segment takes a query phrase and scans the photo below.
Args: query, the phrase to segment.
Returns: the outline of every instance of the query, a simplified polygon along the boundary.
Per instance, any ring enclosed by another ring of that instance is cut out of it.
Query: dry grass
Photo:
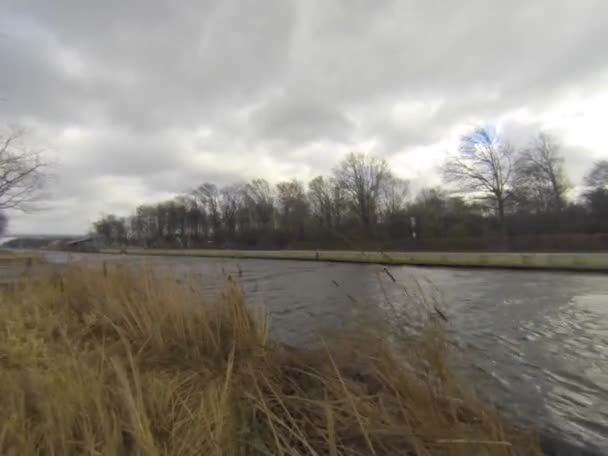
[[[0,249],[0,264],[13,263],[23,264],[27,265],[31,265],[35,263],[44,263],[45,261],[43,257],[23,254],[16,254],[12,252],[2,251]]]
[[[511,428],[496,413],[463,390],[450,372],[445,359],[449,353],[440,324],[430,317],[415,336],[386,337],[386,329],[378,322],[355,334],[348,331],[316,350],[299,350],[275,344],[269,338],[263,314],[247,308],[242,291],[231,281],[217,302],[205,302],[196,286],[117,266],[100,269],[77,268],[36,283],[21,284],[0,294],[0,454],[5,455],[341,455],[401,455],[406,454],[487,455],[539,454],[534,438]]]

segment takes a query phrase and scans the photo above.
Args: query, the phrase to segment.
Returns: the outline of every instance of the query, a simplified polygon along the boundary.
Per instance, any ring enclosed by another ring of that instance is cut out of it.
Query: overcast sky
[[[396,174],[412,179],[417,186],[438,184],[437,166],[455,146],[459,134],[477,123],[494,123],[517,142],[540,129],[555,135],[563,144],[571,180],[577,182],[595,159],[608,157],[608,5],[605,0],[534,0],[445,2],[437,0],[248,0],[122,1],[2,0],[0,19],[0,123],[26,126],[30,145],[44,149],[53,164],[53,176],[38,212],[11,215],[10,230],[14,233],[84,233],[101,213],[128,214],[137,204],[162,199],[206,181],[224,184],[261,176],[273,182],[291,178],[307,179],[328,171],[350,150],[372,151],[386,158]]]

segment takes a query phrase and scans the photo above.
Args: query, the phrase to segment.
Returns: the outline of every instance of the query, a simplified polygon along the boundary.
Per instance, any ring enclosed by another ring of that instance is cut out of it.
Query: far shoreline
[[[608,273],[608,253],[530,253],[486,252],[400,252],[390,251],[384,252],[335,250],[331,251],[319,250],[244,250],[200,249],[162,249],[128,248],[126,249],[101,249],[98,253],[161,256],[248,259],[265,259],[332,262],[435,267],[505,269],[550,271],[597,272]]]

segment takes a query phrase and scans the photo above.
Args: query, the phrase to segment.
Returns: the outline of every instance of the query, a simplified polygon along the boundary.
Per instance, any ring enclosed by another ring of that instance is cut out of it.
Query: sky
[[[437,0],[137,0],[131,1],[1,0],[0,29],[0,128],[16,124],[28,130],[27,146],[41,150],[51,165],[48,183],[34,211],[9,214],[11,233],[77,234],[86,232],[101,214],[127,215],[139,204],[166,199],[208,181],[223,185],[262,176],[272,182],[295,178],[305,180],[328,172],[350,151],[370,152],[386,158],[395,174],[411,180],[414,188],[440,184],[438,166],[456,149],[459,136],[476,124],[493,124],[514,143],[524,144],[538,131],[549,133],[561,142],[570,179],[576,184],[596,159],[608,158],[608,3],[604,0],[534,0],[445,2]]]

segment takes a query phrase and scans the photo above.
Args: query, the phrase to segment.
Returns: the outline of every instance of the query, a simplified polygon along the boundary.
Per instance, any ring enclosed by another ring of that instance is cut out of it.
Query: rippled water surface
[[[389,268],[397,283],[387,280],[382,266],[269,260],[239,260],[215,259],[166,257],[155,259],[160,265],[178,273],[200,273],[210,290],[219,289],[227,273],[238,277],[247,292],[250,302],[264,305],[269,312],[275,337],[291,343],[301,343],[315,336],[322,329],[340,326],[349,316],[356,300],[379,308],[387,298],[396,303],[404,299],[402,287],[420,287],[435,296],[439,295],[455,336],[471,355],[474,363],[464,374],[472,377],[481,395],[490,397],[508,412],[541,425],[545,430],[579,445],[608,453],[608,275],[575,273],[396,267]],[[53,254],[50,260],[62,262],[69,258],[64,254]],[[75,255],[70,259],[104,258]],[[145,261],[130,256],[130,261]]]

